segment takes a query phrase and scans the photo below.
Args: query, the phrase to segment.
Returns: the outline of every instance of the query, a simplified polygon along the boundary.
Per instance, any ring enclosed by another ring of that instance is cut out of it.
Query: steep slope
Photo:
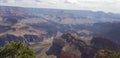
[[[56,58],[93,58],[97,51],[101,49],[115,50],[119,50],[120,46],[120,45],[108,39],[100,37],[96,38],[94,38],[91,40],[91,44],[89,44],[89,45],[84,42],[81,38],[77,36],[77,38],[75,35],[68,33],[67,34],[63,34],[63,35],[54,39],[52,45],[48,51],[45,53],[48,55],[54,55],[58,57]],[[115,47],[112,47],[113,46]]]

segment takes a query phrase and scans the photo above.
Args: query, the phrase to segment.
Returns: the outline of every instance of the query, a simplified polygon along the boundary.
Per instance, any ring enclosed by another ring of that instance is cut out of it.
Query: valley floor
[[[52,39],[48,39],[42,42],[34,43],[33,43],[29,46],[34,52],[36,54],[36,58],[56,58],[56,57],[52,55],[53,56],[48,56],[46,55],[46,51],[50,48],[52,41]]]

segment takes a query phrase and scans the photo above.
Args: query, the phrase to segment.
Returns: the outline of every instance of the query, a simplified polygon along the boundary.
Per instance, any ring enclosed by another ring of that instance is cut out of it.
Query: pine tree
[[[32,50],[31,50],[27,47],[21,42],[11,42],[7,44],[6,44],[4,48],[1,49],[0,53],[0,57],[3,58],[35,58],[35,56]]]

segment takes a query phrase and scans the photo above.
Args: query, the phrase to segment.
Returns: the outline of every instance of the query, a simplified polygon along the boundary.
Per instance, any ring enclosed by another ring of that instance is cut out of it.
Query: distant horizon
[[[53,8],[46,8],[42,7],[44,8],[40,7],[42,8],[38,7],[40,8],[34,7],[29,7],[17,6],[9,6],[1,5],[3,6],[0,5],[2,7],[16,7],[20,8],[18,7],[23,8],[30,8],[43,9],[47,9],[60,10],[67,10],[65,11],[69,10],[73,11],[71,10],[76,11],[85,11],[98,12],[109,13],[116,14],[120,14],[120,13],[109,12],[101,11],[100,11],[95,10],[97,11],[93,10],[79,9],[65,9]]]
[[[26,0],[0,0],[0,6],[13,6],[20,7],[35,8],[45,8],[56,9],[60,9],[75,10],[86,10],[97,11],[95,12],[100,11],[102,11],[106,13],[110,13],[108,12],[115,13],[120,13],[120,7],[119,9],[120,1],[120,0],[28,0],[30,1]]]

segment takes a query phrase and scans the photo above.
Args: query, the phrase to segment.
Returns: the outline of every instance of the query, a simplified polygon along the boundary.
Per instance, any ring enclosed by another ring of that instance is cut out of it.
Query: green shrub
[[[3,58],[35,58],[35,55],[31,49],[30,49],[21,42],[11,42],[7,44],[6,43],[5,47],[1,48],[0,51],[0,57]]]

